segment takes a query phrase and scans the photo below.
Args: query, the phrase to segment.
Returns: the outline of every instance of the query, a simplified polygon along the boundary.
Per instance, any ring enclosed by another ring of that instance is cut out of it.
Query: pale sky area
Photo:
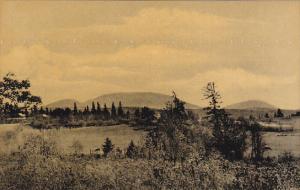
[[[223,98],[224,106],[241,101],[252,99],[263,100],[282,108],[289,109],[300,108],[300,1],[282,2],[277,1],[227,2],[216,1],[212,2],[99,2],[95,1],[83,2],[78,1],[70,2],[55,1],[51,2],[24,2],[13,1],[0,3],[0,76],[8,72],[13,72],[20,78],[28,78],[32,83],[32,93],[41,96],[45,104],[64,98],[73,98],[83,101],[106,93],[138,91],[157,92],[168,94],[173,90],[184,100],[201,106],[206,103],[202,98],[201,90],[210,80],[215,82]]]

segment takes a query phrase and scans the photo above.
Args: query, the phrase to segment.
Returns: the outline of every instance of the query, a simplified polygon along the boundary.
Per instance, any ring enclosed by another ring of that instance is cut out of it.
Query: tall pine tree
[[[90,114],[89,106],[86,106],[86,113],[87,115]]]
[[[110,152],[113,150],[114,146],[112,143],[112,141],[108,138],[106,138],[106,139],[103,145],[102,144],[102,149],[105,157],[107,157],[107,156],[109,153]]]
[[[44,114],[45,113],[43,107],[41,105],[39,112],[39,114]]]
[[[98,101],[97,103],[97,108],[96,112],[99,116],[101,113],[101,107]]]
[[[49,114],[49,108],[47,106],[45,110],[47,115]]]
[[[110,114],[107,108],[106,104],[104,104],[103,113],[104,120],[105,119],[109,119],[110,118]]]
[[[111,116],[114,120],[117,116],[116,109],[114,103],[115,102],[112,102],[111,112]]]
[[[73,112],[74,115],[77,115],[78,111],[77,109],[77,105],[75,101],[74,103]]]
[[[96,103],[92,102],[92,106],[91,111],[92,114],[96,114],[96,109],[95,104]]]
[[[121,100],[119,103],[118,112],[118,116],[119,118],[123,118],[124,116],[124,111],[123,110]]]

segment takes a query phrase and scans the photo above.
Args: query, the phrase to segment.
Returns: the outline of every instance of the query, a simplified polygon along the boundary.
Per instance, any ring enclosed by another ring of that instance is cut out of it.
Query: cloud
[[[15,48],[10,54],[1,57],[2,74],[6,71],[12,71],[21,77],[30,78],[33,84],[34,91],[44,97],[46,102],[54,100],[60,97],[71,98],[75,96],[82,100],[104,93],[123,91],[153,91],[167,93],[174,90],[186,100],[199,104],[204,104],[201,100],[201,89],[208,81],[215,81],[224,96],[224,101],[230,103],[255,98],[279,103],[286,99],[295,98],[300,95],[300,90],[297,86],[299,79],[294,75],[283,77],[271,76],[252,73],[241,68],[209,68],[209,64],[214,65],[209,58],[189,50],[179,50],[161,46],[144,46],[124,49],[115,53],[105,54],[94,54],[93,56],[81,55],[74,56],[67,54],[52,52],[42,46],[32,46],[28,48],[20,47]],[[294,102],[284,104],[285,106],[292,107]],[[282,88],[291,93],[281,93]]]
[[[23,36],[19,41],[19,46],[23,45],[28,46],[41,45],[53,52],[69,54],[73,56],[87,54],[86,58],[97,56],[102,53],[103,61],[108,56],[134,48],[142,51],[142,47],[159,47],[163,46],[172,50],[183,51],[191,51],[199,54],[198,58],[207,57],[200,62],[209,62],[215,64],[215,67],[228,67],[232,68],[239,67],[254,73],[273,75],[285,75],[294,74],[295,70],[299,69],[300,54],[297,52],[300,48],[300,23],[296,21],[295,13],[294,9],[288,10],[291,15],[283,11],[281,18],[274,15],[267,15],[269,11],[267,9],[265,14],[271,18],[275,17],[278,19],[261,20],[250,18],[237,18],[222,16],[201,11],[183,9],[179,7],[174,8],[158,7],[145,7],[140,9],[133,14],[126,14],[122,16],[116,15],[110,15],[106,20],[112,20],[109,24],[100,20],[86,23],[82,22],[83,18],[79,19],[77,25],[75,19],[72,19],[68,16],[62,16],[62,20],[66,19],[72,24],[57,24],[56,28],[53,19],[58,15],[52,15],[46,11],[44,20],[49,20],[51,27],[44,23],[40,23],[38,29],[33,22],[26,22],[18,28],[5,32],[4,26],[2,34],[10,34],[11,40],[18,39],[18,35]],[[70,15],[74,14],[74,10],[67,6],[66,12],[70,11]],[[151,52],[147,52],[147,48],[141,54],[151,56]],[[5,49],[6,38],[3,38],[3,49]],[[96,14],[94,9],[91,9],[91,13],[86,15]],[[18,31],[17,35],[10,31]],[[151,60],[155,56],[152,51]],[[116,16],[118,22],[113,21]],[[176,55],[175,61],[180,58]],[[281,64],[285,64],[284,68]]]
[[[0,47],[5,50],[0,53],[1,74],[11,71],[21,77],[30,78],[33,84],[34,91],[42,96],[46,102],[61,98],[78,98],[82,100],[105,93],[120,91],[154,91],[168,93],[174,89],[185,99],[195,103],[200,103],[202,86],[209,81],[215,81],[224,95],[224,101],[228,104],[247,99],[262,99],[278,105],[291,108],[300,107],[300,103],[292,100],[299,96],[300,46],[300,23],[295,21],[293,9],[284,9],[281,17],[265,12],[266,19],[257,19],[255,15],[249,15],[243,18],[228,16],[210,11],[187,10],[178,6],[174,8],[154,6],[147,6],[136,9],[131,15],[119,7],[111,6],[112,9],[120,9],[120,14],[107,16],[107,11],[100,14],[91,6],[84,11],[88,16],[69,16],[75,14],[79,7],[74,5],[74,8],[67,6],[65,12],[60,9],[52,14],[50,10],[56,11],[51,5],[49,10],[35,12],[33,8],[28,11],[20,11],[14,18],[11,13],[5,12],[6,19],[1,19],[2,25],[7,26],[0,29]],[[102,19],[91,19],[92,15],[102,15]],[[12,44],[7,44],[6,38],[11,40]],[[14,24],[9,24],[6,20],[12,20]],[[44,16],[41,20],[36,17]],[[39,21],[34,23],[31,19]],[[106,13],[107,19],[104,19]]]

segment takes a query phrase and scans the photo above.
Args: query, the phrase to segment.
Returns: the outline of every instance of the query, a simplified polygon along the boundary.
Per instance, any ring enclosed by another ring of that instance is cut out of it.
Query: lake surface
[[[273,150],[268,151],[266,154],[268,156],[276,156],[285,152],[290,152],[294,155],[298,157],[300,157],[300,117],[293,117],[290,119],[284,120],[280,120],[275,123],[270,124],[272,127],[276,126],[284,128],[288,128],[293,127],[294,130],[291,132],[279,132],[281,133],[275,132],[265,132],[263,135],[263,139],[268,146]]]
[[[83,152],[87,153],[91,150],[101,147],[106,137],[112,138],[113,145],[114,144],[122,149],[126,148],[131,140],[134,140],[137,144],[141,139],[144,134],[145,136],[145,131],[136,131],[125,125],[102,127],[91,127],[72,129],[49,130],[41,131],[26,126],[20,127],[19,124],[0,124],[0,151],[4,151],[4,152],[17,150],[18,146],[23,144],[26,137],[30,134],[42,134],[55,139],[60,148],[67,152],[73,151],[71,147],[74,141],[79,141],[83,146]],[[282,133],[274,132],[265,132],[263,135],[263,141],[272,149],[266,152],[265,156],[277,156],[285,152],[291,152],[294,156],[300,157],[300,117],[287,120],[283,120],[276,124],[272,123],[272,127],[276,125],[283,127],[293,127],[295,131]]]

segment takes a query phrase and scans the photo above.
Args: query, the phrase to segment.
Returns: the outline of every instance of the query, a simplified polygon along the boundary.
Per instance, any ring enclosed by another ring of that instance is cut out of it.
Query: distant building
[[[26,115],[22,113],[18,113],[19,118],[24,118],[25,120],[26,116]]]

